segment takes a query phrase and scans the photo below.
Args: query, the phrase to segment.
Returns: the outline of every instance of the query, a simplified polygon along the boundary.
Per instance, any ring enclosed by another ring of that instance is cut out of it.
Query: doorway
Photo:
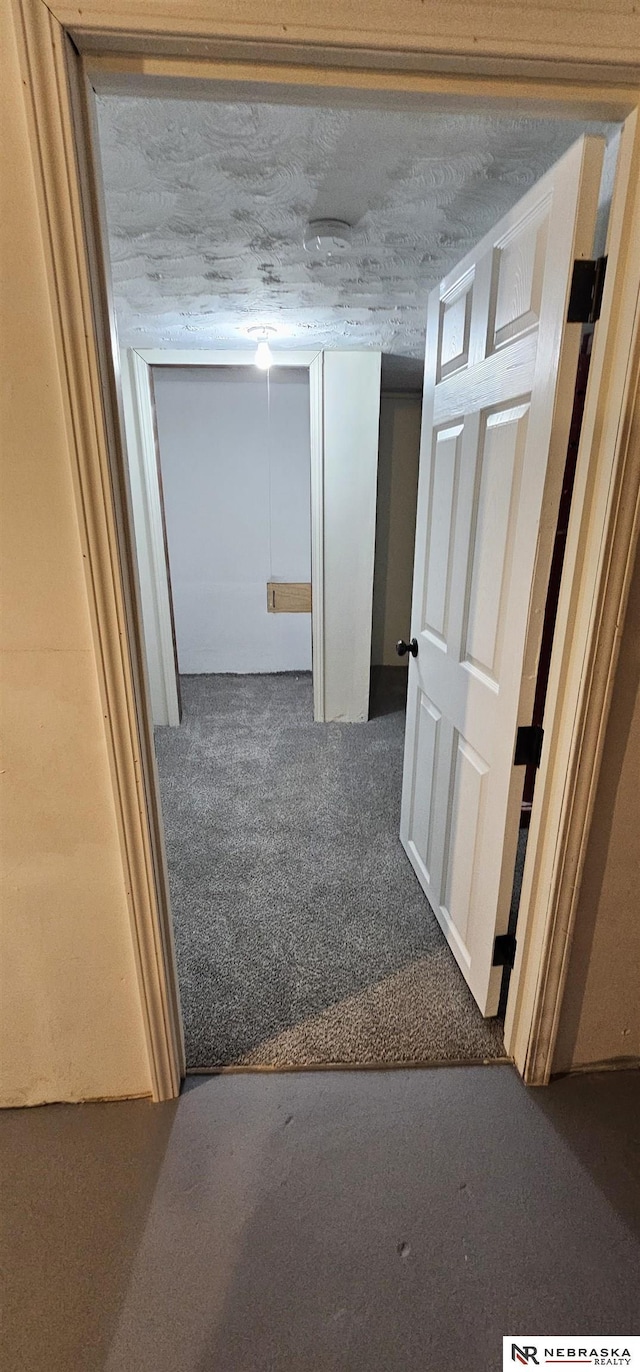
[[[564,860],[572,844],[583,844],[589,827],[589,793],[599,765],[602,716],[606,713],[606,680],[590,673],[597,651],[613,669],[615,629],[628,587],[629,549],[634,542],[633,501],[612,503],[614,490],[626,490],[636,468],[627,464],[635,356],[634,304],[639,266],[634,248],[634,170],[637,153],[634,94],[614,87],[593,91],[576,61],[566,59],[577,84],[538,87],[529,79],[500,78],[435,77],[423,69],[435,62],[417,57],[418,75],[394,71],[381,76],[368,69],[364,53],[350,52],[348,65],[358,67],[357,78],[342,72],[343,87],[400,91],[402,101],[428,102],[434,94],[462,99],[469,110],[480,95],[502,111],[515,96],[532,116],[540,116],[540,99],[556,98],[556,110],[569,117],[573,111],[625,120],[622,165],[614,197],[608,279],[594,357],[583,445],[589,461],[577,497],[561,601],[559,649],[550,694],[554,707],[552,756],[538,787],[535,857],[528,865],[526,953],[516,975],[519,984],[508,1034],[516,1062],[528,1081],[547,1080],[563,983],[560,945],[566,949],[575,910],[576,868]],[[108,737],[117,785],[140,976],[142,1012],[148,1040],[154,1097],[175,1094],[180,1058],[166,906],[144,691],[139,675],[139,637],[117,574],[106,443],[115,455],[119,446],[112,428],[106,438],[94,385],[97,374],[96,334],[87,289],[90,278],[95,291],[100,347],[106,310],[100,276],[84,256],[77,167],[68,155],[72,124],[83,161],[88,149],[58,67],[65,62],[80,105],[84,71],[94,85],[106,76],[112,90],[121,70],[140,71],[140,62],[125,63],[135,23],[125,32],[108,17],[99,32],[90,14],[74,32],[74,47],[64,26],[54,16],[46,31],[36,20],[37,4],[21,6],[22,19],[32,48],[24,76],[42,157],[36,169],[47,208],[45,227],[61,340],[61,370],[72,411],[83,426],[84,443],[73,448],[82,503],[79,507],[93,578],[90,584],[99,636]],[[333,86],[344,52],[338,48],[330,54],[326,73],[314,65],[296,75],[302,85]],[[206,58],[198,73],[229,80],[198,39],[190,48]],[[273,82],[277,68],[260,67],[255,49],[250,57],[253,81]],[[126,591],[130,553],[126,519],[118,526]],[[117,521],[123,519],[120,469],[114,456],[113,487]],[[109,368],[104,370],[107,428],[115,411]],[[563,781],[580,756],[580,785],[565,788]],[[93,250],[100,252],[92,210],[87,225]],[[47,117],[41,92],[52,94],[53,121]],[[112,52],[101,71],[100,49],[104,39]],[[458,43],[453,64],[461,72],[466,60]],[[579,691],[575,673],[588,670],[585,692]],[[177,76],[170,57],[155,66]],[[480,48],[475,71],[488,71]],[[566,688],[559,698],[558,670]],[[596,733],[582,728],[590,718]],[[113,542],[111,563],[104,555]]]
[[[157,727],[155,737],[189,1069],[490,1060],[504,1056],[501,1027],[481,1019],[430,916],[397,842],[407,668],[376,663],[370,724],[314,723],[308,658],[264,659],[272,626],[265,591],[274,576],[303,578],[309,553],[303,528],[292,541],[288,526],[309,516],[308,389],[304,370],[274,366],[268,382],[251,367],[163,366],[154,370],[154,417],[175,617],[183,712],[177,727]],[[395,613],[410,618],[410,570],[403,587],[398,567],[415,523],[419,402],[410,392],[382,397],[375,610],[380,629]],[[214,623],[240,577],[258,645],[230,639],[233,625]],[[308,616],[293,620],[308,656],[310,643]],[[284,483],[289,503],[285,521],[277,487]],[[383,657],[384,639],[374,644],[372,660]],[[269,471],[269,452],[276,452],[280,470]],[[271,523],[269,492],[280,523]],[[211,608],[203,624],[202,600]]]
[[[178,630],[177,655],[182,675],[312,672],[310,483],[311,479],[309,377],[307,368],[276,368],[262,375],[254,367],[153,367],[153,391],[174,620]]]
[[[402,708],[382,709],[378,738],[370,724],[366,746],[350,758],[350,744],[340,747],[334,730],[335,772],[329,779],[324,805],[329,818],[330,846],[323,854],[312,848],[306,863],[300,861],[301,880],[293,908],[303,936],[292,938],[292,923],[285,918],[280,934],[275,934],[276,914],[281,912],[282,892],[288,888],[287,865],[296,846],[297,828],[317,841],[321,826],[313,826],[310,815],[304,821],[303,797],[313,805],[323,793],[322,765],[317,759],[308,777],[295,789],[296,804],[284,827],[284,848],[279,852],[274,817],[291,797],[290,777],[281,757],[266,786],[263,777],[254,811],[256,817],[267,798],[267,811],[251,838],[257,841],[263,864],[264,887],[252,877],[247,888],[246,875],[237,864],[237,851],[230,866],[212,854],[217,840],[211,834],[208,851],[203,851],[194,865],[203,873],[204,905],[195,898],[192,857],[194,825],[187,801],[189,789],[198,795],[198,781],[192,776],[182,796],[169,823],[175,838],[174,858],[169,843],[169,868],[180,891],[190,895],[177,898],[185,911],[181,929],[191,922],[197,904],[199,911],[195,920],[198,933],[189,940],[188,974],[183,977],[186,1021],[188,1026],[188,1066],[197,1067],[273,1062],[303,1065],[340,1061],[400,1061],[481,1060],[504,1053],[500,1023],[480,1019],[446,947],[442,942],[420,891],[404,864],[397,842],[397,817],[392,806],[380,803],[387,789],[397,807],[401,787],[396,773],[401,754]],[[518,128],[515,144],[513,128],[473,128],[462,119],[448,119],[438,131],[441,142],[440,157],[415,158],[416,122],[403,117],[386,116],[377,120],[377,143],[386,158],[388,177],[398,197],[398,186],[418,182],[420,192],[410,191],[407,198],[414,220],[411,260],[415,263],[416,243],[422,254],[422,265],[430,260],[426,245],[437,242],[443,260],[456,260],[465,240],[471,241],[499,203],[513,203],[525,177],[535,182],[538,174],[578,132],[577,127],[536,124],[532,129]],[[418,342],[407,348],[421,304],[399,304],[397,288],[384,303],[367,300],[363,309],[357,310],[358,290],[368,283],[369,295],[381,272],[384,277],[383,257],[366,222],[366,174],[362,169],[351,201],[359,206],[349,214],[360,228],[361,241],[352,255],[356,271],[368,270],[369,283],[343,270],[344,299],[337,302],[334,313],[341,307],[357,316],[346,320],[352,345],[367,328],[371,339],[376,311],[384,316],[382,334],[375,341],[384,342],[389,335],[389,314],[400,313],[390,337],[402,338],[407,356],[383,355],[388,368],[411,375],[415,380],[418,360],[410,355],[424,346],[420,329]],[[181,127],[178,142],[188,158],[188,145],[184,141],[185,128],[192,134],[199,159],[203,130],[208,141],[208,166],[215,186],[221,168],[230,183],[241,174],[244,200],[231,208],[249,228],[236,231],[256,254],[256,244],[265,260],[258,263],[262,286],[268,288],[259,308],[276,311],[283,263],[273,264],[273,228],[263,207],[262,236],[258,235],[247,205],[247,178],[241,134],[236,136],[232,169],[225,153],[214,155],[221,140],[216,137],[216,105],[207,102],[202,111],[203,128],[198,127],[198,114],[185,106],[180,113]],[[370,141],[371,111],[364,121],[340,111],[332,152],[341,174],[331,183],[331,175],[314,187],[315,200],[309,203],[324,208],[330,182],[333,195],[345,195],[343,161],[352,167],[354,154],[360,163],[365,124]],[[226,270],[232,286],[223,288],[227,312],[235,288],[234,271],[224,267],[234,255],[223,236],[216,251],[202,252],[201,229],[193,225],[194,246],[212,267],[204,275],[213,281],[212,292],[221,292]],[[252,107],[249,119],[259,154],[270,142],[269,132],[275,120],[281,141],[294,121],[294,111],[281,107]],[[489,136],[493,139],[490,159],[493,165],[502,161],[504,174],[496,176],[494,188],[480,196],[478,175],[468,164],[470,139]],[[154,116],[157,124],[149,143],[158,152],[164,128],[169,147],[175,147],[177,132],[175,102],[169,102],[157,123],[158,106],[145,113],[141,101],[133,102],[132,117],[140,118],[147,138]],[[215,697],[227,722],[233,712],[230,700],[219,694],[210,696],[196,683],[192,693],[193,714],[208,717],[210,734],[207,745],[219,756],[225,753],[225,739],[210,732],[216,711],[210,704]],[[176,777],[186,774],[179,744],[169,738],[160,749],[160,779],[167,795],[177,795]],[[279,723],[272,691],[271,723],[279,737],[289,728],[289,743],[292,747],[291,722],[298,710],[294,699],[282,699]],[[261,704],[243,683],[244,704],[236,723],[240,738],[246,738],[247,723],[261,714]],[[385,241],[402,285],[407,285],[407,246],[400,252],[392,224]],[[223,785],[226,806],[231,795],[240,802],[240,822],[236,823],[230,810],[228,826],[236,849],[242,824],[242,783],[236,786]],[[453,223],[446,233],[422,226],[422,238],[416,223],[419,209],[426,224],[445,208]],[[454,218],[450,214],[450,191],[437,197],[438,169],[447,169],[456,189]],[[335,928],[329,919],[324,951],[322,937],[314,937],[313,919],[332,908],[339,919]],[[253,944],[259,950],[258,966],[247,976],[247,964],[237,951]],[[215,909],[220,890],[227,892],[231,903],[228,910],[222,910],[218,926],[205,911]],[[318,111],[312,111],[310,165],[320,156],[317,140]],[[385,811],[385,833],[376,828],[375,808],[366,809],[367,792]],[[201,812],[219,813],[224,807],[214,789],[200,806]],[[312,259],[307,269],[310,282],[314,282],[314,267],[330,277],[334,263]],[[384,730],[391,730],[393,720],[398,737],[391,749],[394,761],[386,761]],[[521,160],[520,179],[514,184],[510,174],[510,159],[517,146]],[[473,194],[484,202],[465,220],[460,205],[465,197],[473,203]],[[231,127],[237,111],[221,105],[219,115],[224,128]],[[182,540],[191,567],[194,559],[194,540],[185,528]],[[231,614],[237,635],[234,662],[239,663],[241,613]],[[380,767],[376,786],[366,783],[374,753]],[[113,154],[118,138],[109,145],[109,119],[107,115],[107,168],[115,166]],[[178,226],[183,239],[189,223],[186,205],[181,205]],[[122,309],[124,327],[144,334],[145,322],[135,324]],[[247,837],[245,856],[248,869],[255,874],[257,864]],[[242,750],[227,733],[232,768]],[[333,668],[342,676],[348,675],[349,663],[346,656]],[[380,499],[378,503],[378,551],[383,543]],[[301,328],[300,316],[287,319],[289,333]],[[265,198],[264,178],[252,187],[256,196]],[[456,324],[446,345],[451,348],[458,341],[463,349],[465,340],[456,340]],[[197,1022],[189,1017],[188,1001],[199,1007]],[[276,773],[286,789],[280,797],[272,779]],[[252,1017],[247,1014],[247,1003],[265,1013]],[[284,151],[281,162],[276,158],[275,173],[289,162]],[[295,741],[304,754],[310,744],[303,737]],[[272,189],[267,171],[266,196],[282,194]],[[455,347],[446,371],[455,374]],[[224,953],[224,933],[229,933],[230,955]],[[333,871],[332,880],[323,886],[321,874]],[[382,217],[392,214],[382,195]],[[216,310],[209,307],[205,314],[214,314],[213,330],[218,327]],[[392,839],[390,853],[384,858],[385,838]],[[241,917],[235,924],[230,911],[241,908]],[[198,723],[191,741],[203,739]],[[247,111],[240,110],[240,128],[246,123]],[[280,257],[287,267],[287,251],[280,246]],[[215,603],[215,612],[222,612],[222,595]],[[233,334],[234,323],[226,318],[224,326]],[[192,322],[186,326],[192,332],[203,325]],[[594,131],[610,135],[612,129],[599,127]],[[148,238],[151,222],[147,216],[144,233]],[[210,951],[206,959],[202,953],[208,938]],[[335,959],[336,948],[342,948],[342,962]],[[297,166],[299,180],[304,181],[304,168]],[[240,700],[240,691],[235,683],[233,699]],[[423,275],[429,280],[441,264]],[[340,867],[340,855],[347,848],[346,861]],[[375,949],[374,957],[366,959],[369,946]],[[150,272],[148,278],[164,277],[162,273]],[[197,660],[189,659],[186,676]],[[267,953],[276,950],[271,967]],[[131,167],[125,161],[125,176],[130,176]],[[348,295],[348,284],[355,293],[353,301]],[[271,1003],[265,987],[274,991]],[[172,805],[167,801],[164,807],[168,815]],[[285,305],[279,304],[286,319],[286,291]],[[346,521],[341,513],[346,543]],[[296,970],[296,953],[300,951],[299,966]],[[178,958],[183,946],[178,937]],[[431,122],[431,135],[439,121]],[[389,638],[389,625],[381,636]],[[255,156],[251,164],[257,176]],[[346,917],[352,912],[352,928]],[[341,267],[350,259],[343,255]],[[123,222],[116,226],[123,235]],[[336,776],[342,779],[336,791]],[[256,317],[253,303],[252,328]],[[110,207],[107,185],[107,214]],[[350,812],[349,797],[355,802]],[[412,543],[412,529],[406,541]],[[160,451],[164,441],[159,433]],[[118,188],[112,202],[117,203]]]

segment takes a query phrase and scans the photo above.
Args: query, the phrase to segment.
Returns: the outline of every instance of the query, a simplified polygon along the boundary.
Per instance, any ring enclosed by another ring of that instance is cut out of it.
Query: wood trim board
[[[267,585],[267,609],[269,613],[303,613],[310,614],[312,607],[312,589],[311,582],[299,582],[293,583],[270,581]]]

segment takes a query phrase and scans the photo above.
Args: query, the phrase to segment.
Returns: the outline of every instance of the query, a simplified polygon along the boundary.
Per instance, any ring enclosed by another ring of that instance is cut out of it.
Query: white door
[[[445,936],[484,1015],[497,1013],[502,969],[493,965],[495,936],[507,930],[525,768],[513,764],[517,726],[530,724],[553,537],[567,446],[581,327],[565,322],[574,259],[591,257],[603,154],[601,139],[581,139],[432,293],[429,301],[412,617],[418,655],[410,661],[401,825],[401,839]]]

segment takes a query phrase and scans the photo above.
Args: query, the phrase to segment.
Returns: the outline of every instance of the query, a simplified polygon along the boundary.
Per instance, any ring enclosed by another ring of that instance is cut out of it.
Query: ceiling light
[[[273,359],[269,343],[267,339],[263,339],[258,342],[255,359],[255,366],[261,370],[268,371],[272,365]]]
[[[329,258],[342,254],[351,246],[352,228],[347,222],[336,219],[317,219],[309,222],[305,230],[303,241],[305,250],[312,255]]]
[[[257,345],[254,361],[254,365],[259,369],[267,372],[273,364],[273,356],[269,344],[269,339],[275,334],[276,330],[267,326],[249,329],[249,336],[255,338]]]

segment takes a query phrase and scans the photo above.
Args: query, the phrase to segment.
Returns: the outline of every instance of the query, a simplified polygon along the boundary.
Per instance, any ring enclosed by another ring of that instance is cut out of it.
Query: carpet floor
[[[479,1061],[504,1057],[501,1022],[481,1017],[409,864],[398,838],[404,727],[403,693],[389,684],[403,677],[391,668],[366,725],[313,723],[311,677],[307,674],[181,677],[183,719],[179,728],[157,729],[156,740],[188,1066],[204,1068],[238,1065],[305,1066],[325,1064]]]

